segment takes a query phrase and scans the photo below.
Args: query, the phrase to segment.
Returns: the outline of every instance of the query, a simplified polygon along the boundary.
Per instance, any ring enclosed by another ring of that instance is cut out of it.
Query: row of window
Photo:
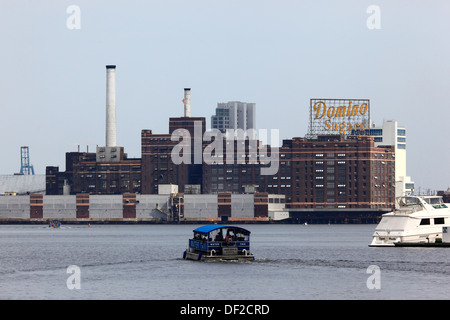
[[[79,172],[88,171],[99,171],[103,172],[110,171],[141,171],[141,166],[139,165],[112,165],[108,166],[102,165],[89,165],[85,166],[80,166],[75,170]]]
[[[438,225],[445,224],[445,220],[442,216],[442,218],[434,218],[434,225]],[[420,225],[430,225],[431,219],[429,218],[423,218],[425,219],[421,219]]]

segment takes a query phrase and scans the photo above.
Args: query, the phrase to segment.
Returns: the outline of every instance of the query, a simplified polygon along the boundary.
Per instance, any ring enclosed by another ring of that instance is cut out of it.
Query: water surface
[[[450,284],[450,248],[368,248],[375,225],[240,225],[251,231],[251,250],[257,259],[253,262],[200,262],[183,260],[182,255],[196,225],[67,225],[59,229],[51,229],[43,225],[0,225],[0,299],[192,299],[196,300],[239,299],[267,300],[320,299],[449,299],[448,288]],[[67,266],[75,265],[80,268],[80,289],[68,289],[67,280],[72,274],[67,272]],[[380,268],[379,279],[380,289],[369,289],[366,282],[372,273],[367,274],[367,268],[374,265]]]

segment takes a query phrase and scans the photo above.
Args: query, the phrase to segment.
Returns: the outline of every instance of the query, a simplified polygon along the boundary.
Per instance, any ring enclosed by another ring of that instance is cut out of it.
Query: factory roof
[[[18,194],[37,193],[45,193],[46,187],[46,175],[0,175],[0,196],[10,192]]]

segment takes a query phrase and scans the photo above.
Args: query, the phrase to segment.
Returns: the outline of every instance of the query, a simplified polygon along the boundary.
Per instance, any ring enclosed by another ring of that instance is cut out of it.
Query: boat
[[[396,198],[396,205],[393,211],[382,215],[382,217],[374,232],[372,241],[369,246],[376,247],[407,247],[415,246],[419,247],[436,246],[449,246],[450,240],[446,232],[447,228],[450,224],[450,205],[443,202],[441,196],[428,196],[409,195]]]
[[[52,228],[60,228],[61,226],[61,222],[58,220],[49,220],[49,227]]]
[[[254,256],[250,253],[250,231],[240,227],[215,224],[205,225],[193,230],[193,238],[189,240],[188,248],[183,252],[183,259],[189,260],[216,261],[228,261],[232,260],[243,261],[250,261],[254,260]]]

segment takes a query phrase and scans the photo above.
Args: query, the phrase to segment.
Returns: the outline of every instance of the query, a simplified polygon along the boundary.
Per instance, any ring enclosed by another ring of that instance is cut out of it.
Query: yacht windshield
[[[424,197],[424,201],[428,203],[429,204],[433,205],[437,205],[443,203],[443,202],[441,197]]]
[[[399,206],[402,207],[417,207],[422,206],[422,205],[419,199],[414,197],[403,197],[399,199]]]

